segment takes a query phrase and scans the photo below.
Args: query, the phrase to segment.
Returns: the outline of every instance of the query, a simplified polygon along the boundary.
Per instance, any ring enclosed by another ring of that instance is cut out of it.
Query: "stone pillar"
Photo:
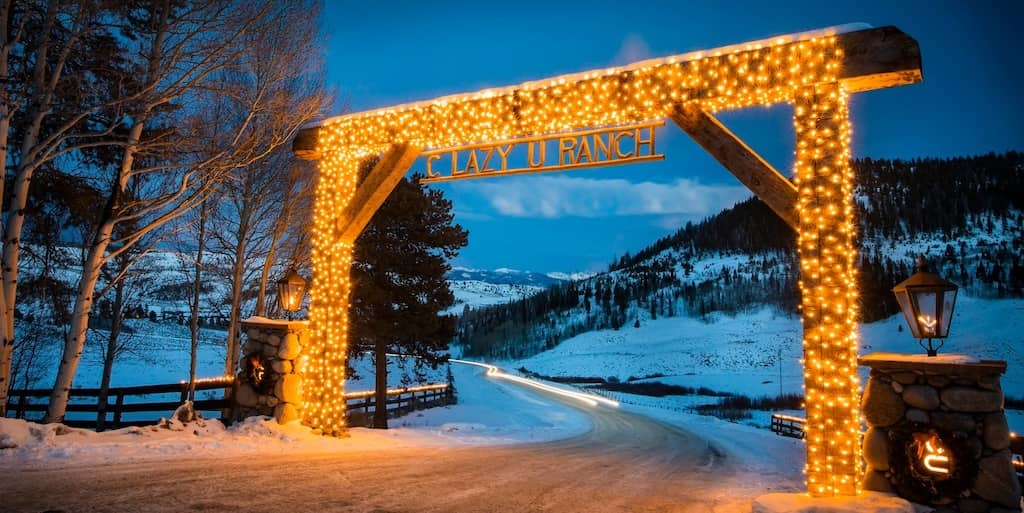
[[[1006,368],[1006,361],[985,361],[958,355],[941,355],[933,358],[913,355],[876,354],[863,357],[858,362],[872,369],[862,400],[863,414],[868,427],[863,440],[863,455],[867,467],[863,487],[868,490],[893,492],[911,501],[936,507],[942,511],[973,513],[1020,511],[1021,488],[1011,461],[1010,434],[1003,408],[1004,398],[999,378]]]
[[[281,424],[301,419],[303,404],[303,370],[299,358],[306,343],[307,321],[276,320],[259,317],[252,317],[241,322],[245,340],[242,346],[233,396],[234,403],[233,418],[239,420],[252,416],[261,415],[271,416]]]

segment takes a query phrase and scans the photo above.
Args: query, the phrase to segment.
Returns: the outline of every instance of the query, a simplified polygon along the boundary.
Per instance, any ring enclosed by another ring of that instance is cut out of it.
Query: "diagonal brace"
[[[676,105],[670,117],[677,125],[736,177],[788,224],[796,230],[799,218],[796,210],[798,193],[796,186],[768,163],[720,122],[695,104]]]
[[[381,158],[365,178],[361,181],[339,220],[339,229],[342,241],[353,243],[417,158],[422,148],[400,143],[392,146]]]

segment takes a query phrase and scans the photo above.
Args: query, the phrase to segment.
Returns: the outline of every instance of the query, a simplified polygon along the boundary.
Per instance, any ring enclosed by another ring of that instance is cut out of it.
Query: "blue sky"
[[[902,158],[967,155],[1024,148],[1024,57],[1024,8],[1019,1],[927,2],[690,2],[522,1],[509,3],[429,1],[326,1],[327,81],[338,93],[335,115],[564,74],[854,22],[897,26],[920,42],[925,80],[922,84],[856,94],[851,100],[855,157]],[[692,220],[699,220],[749,196],[747,189],[670,123],[658,132],[658,151],[666,155],[666,161],[560,173],[466,181],[439,185],[453,201],[457,220],[470,231],[470,243],[455,264],[480,268],[507,267],[540,271],[597,271],[626,251],[636,251]],[[724,113],[718,117],[785,175],[794,160],[791,109],[786,105]]]

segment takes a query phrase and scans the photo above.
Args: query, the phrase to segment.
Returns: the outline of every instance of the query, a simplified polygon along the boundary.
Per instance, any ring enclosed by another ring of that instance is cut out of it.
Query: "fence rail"
[[[435,384],[416,387],[389,389],[387,395],[386,406],[389,418],[406,414],[410,412],[437,406],[441,406],[453,403],[454,395],[448,384]],[[376,409],[375,391],[365,391],[345,394],[346,402],[347,418],[349,426],[372,426],[373,415]]]
[[[168,416],[188,398],[188,382],[179,383],[122,387],[111,387],[108,391],[106,401],[100,400],[100,388],[70,389],[67,413],[93,413],[92,418],[77,418],[65,419],[64,423],[69,426],[101,430],[154,424],[160,416]],[[447,383],[387,390],[386,407],[391,417],[430,407],[451,404],[454,398]],[[30,416],[37,420],[47,410],[50,389],[11,389],[7,406],[7,415],[22,419]],[[372,420],[376,405],[373,391],[345,393],[349,426],[367,426]],[[198,399],[193,403],[196,411],[221,411],[232,407],[231,399],[220,398]],[[232,386],[233,378],[200,379],[196,384],[196,391],[221,390]],[[124,413],[153,413],[158,415],[146,418],[124,419]],[[164,395],[163,400],[143,402],[125,399],[144,398],[151,395]],[[95,398],[90,402],[74,402],[76,398]],[[178,393],[177,400],[169,400],[168,395]]]
[[[94,413],[94,417],[90,419],[65,419],[64,424],[74,427],[93,428],[100,430],[153,424],[157,419],[135,419],[127,420],[123,418],[123,413],[154,413],[158,412],[169,415],[188,398],[188,382],[122,387],[109,387],[105,401],[100,399],[100,388],[72,388],[69,392],[69,403],[65,411],[72,413]],[[15,418],[26,418],[26,413],[39,413],[47,411],[50,389],[11,389],[9,393],[7,412],[9,416],[13,413]],[[229,377],[224,378],[204,379],[196,381],[195,392],[223,389],[232,385],[233,379]],[[199,411],[217,411],[230,407],[231,402],[223,398],[199,399],[194,402],[194,408]],[[140,402],[126,402],[126,398],[143,398],[150,395],[165,395],[178,394],[177,400],[171,400]],[[74,402],[74,398],[96,398],[91,402]],[[106,415],[112,415],[112,419],[108,421]]]
[[[770,430],[780,436],[805,439],[805,434],[803,427],[806,421],[805,419],[798,417],[781,414],[772,414]]]

